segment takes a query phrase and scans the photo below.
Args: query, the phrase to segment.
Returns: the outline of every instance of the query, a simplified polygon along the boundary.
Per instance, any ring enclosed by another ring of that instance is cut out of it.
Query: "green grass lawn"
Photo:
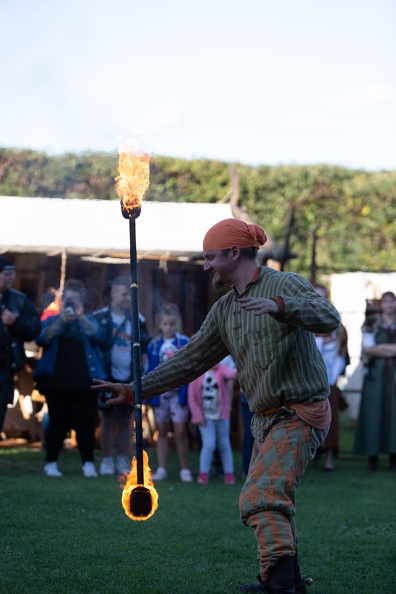
[[[125,514],[120,503],[121,489],[116,477],[83,478],[77,451],[63,451],[58,465],[65,474],[62,479],[49,479],[42,474],[44,453],[27,449],[8,449],[0,448],[0,500],[1,512],[0,557],[1,593],[8,594],[163,594],[171,593],[208,594],[236,592],[236,585],[255,581],[258,570],[254,533],[239,521],[238,497],[242,482],[241,477],[235,486],[224,486],[220,478],[213,478],[208,486],[180,483],[176,454],[170,453],[170,479],[156,485],[159,496],[159,507],[152,518],[144,522],[133,522]],[[351,456],[353,431],[343,424],[341,453],[333,473],[323,472],[321,460],[312,462],[301,482],[298,493],[296,523],[300,538],[299,552],[303,572],[315,579],[309,594],[396,594],[396,492],[396,475],[387,471],[387,458],[382,456],[378,473],[367,473],[366,460]],[[191,468],[196,475],[198,469],[198,453],[191,454]],[[239,477],[241,462],[239,453],[235,451],[235,462]],[[149,451],[150,467],[155,468],[155,453]]]

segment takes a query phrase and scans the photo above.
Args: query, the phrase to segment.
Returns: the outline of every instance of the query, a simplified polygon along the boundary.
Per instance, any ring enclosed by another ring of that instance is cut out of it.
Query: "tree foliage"
[[[289,268],[312,278],[316,275],[357,270],[384,271],[393,270],[396,256],[396,171],[371,172],[324,165],[306,166],[267,166],[251,167],[236,163],[240,174],[239,205],[279,244],[283,244],[287,225],[292,212],[293,220],[290,238],[290,250],[299,256],[288,264]],[[118,154],[100,153],[66,154],[59,156],[52,156],[29,150],[0,149],[0,195],[77,198],[110,200],[117,199],[114,187],[118,161]],[[206,159],[187,160],[158,156],[152,158],[147,200],[204,203],[214,203],[225,200],[230,193],[231,185],[230,164]]]

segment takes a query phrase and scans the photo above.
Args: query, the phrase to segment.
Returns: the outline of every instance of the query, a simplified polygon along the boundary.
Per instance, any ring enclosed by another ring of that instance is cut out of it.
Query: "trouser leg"
[[[220,455],[223,469],[225,474],[234,474],[234,469],[233,454],[230,439],[230,423],[229,418],[225,420],[219,421],[216,423],[217,439],[218,448]]]
[[[8,404],[10,404],[13,402],[14,392],[14,385],[13,376],[5,369],[0,369],[0,432],[2,431],[7,411]]]
[[[119,455],[128,457],[131,456],[133,447],[133,414],[128,410],[123,409],[118,412],[117,417],[117,423],[116,444],[117,450]]]
[[[293,519],[295,511],[295,495],[297,486],[306,468],[311,452],[311,430],[302,420],[295,416],[280,421],[269,430],[262,442],[255,441],[248,475],[240,496],[240,509],[242,522],[254,529],[257,542],[261,581],[265,583],[271,580],[271,572],[275,571],[278,576],[280,559],[284,557],[292,560],[281,562],[283,569],[294,575],[293,563],[296,547],[296,538]],[[288,588],[289,576],[284,575],[285,587]]]
[[[211,467],[213,456],[215,450],[216,444],[216,437],[214,421],[208,420],[205,425],[198,425],[202,443],[201,447],[199,465],[199,472],[201,473],[210,474]]]
[[[0,401],[0,432],[2,431],[6,415],[7,411],[7,403],[4,401]]]
[[[73,418],[72,425],[76,432],[77,443],[82,463],[94,461],[95,437],[95,424],[97,416],[97,409],[96,400],[93,396],[92,392],[88,389],[84,390],[74,390],[72,396],[73,403],[72,414]]]
[[[46,462],[56,462],[63,447],[63,443],[66,436],[67,432],[71,428],[70,405],[67,392],[55,390],[46,391],[45,395],[49,413],[49,421],[45,436],[46,446]]]
[[[112,458],[115,441],[116,419],[116,415],[113,409],[109,406],[109,410],[102,411],[102,410],[99,411],[100,421],[100,442],[102,454],[104,458]]]

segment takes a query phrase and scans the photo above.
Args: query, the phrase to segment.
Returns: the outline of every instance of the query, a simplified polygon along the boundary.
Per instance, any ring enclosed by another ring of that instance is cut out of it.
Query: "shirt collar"
[[[263,267],[259,266],[258,266],[251,280],[246,286],[243,292],[245,292],[248,287],[252,284],[258,281],[260,274],[261,268]],[[236,300],[240,294],[237,290],[235,286],[236,285],[232,285],[232,288],[234,292],[234,296]]]

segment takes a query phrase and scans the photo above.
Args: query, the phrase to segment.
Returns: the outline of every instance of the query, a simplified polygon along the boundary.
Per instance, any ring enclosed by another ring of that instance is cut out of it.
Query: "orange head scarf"
[[[204,238],[203,243],[203,252],[207,251],[227,249],[235,245],[240,248],[249,247],[255,247],[257,249],[267,241],[267,237],[264,231],[260,226],[253,224],[248,224],[243,221],[231,218],[220,221],[209,229]]]

